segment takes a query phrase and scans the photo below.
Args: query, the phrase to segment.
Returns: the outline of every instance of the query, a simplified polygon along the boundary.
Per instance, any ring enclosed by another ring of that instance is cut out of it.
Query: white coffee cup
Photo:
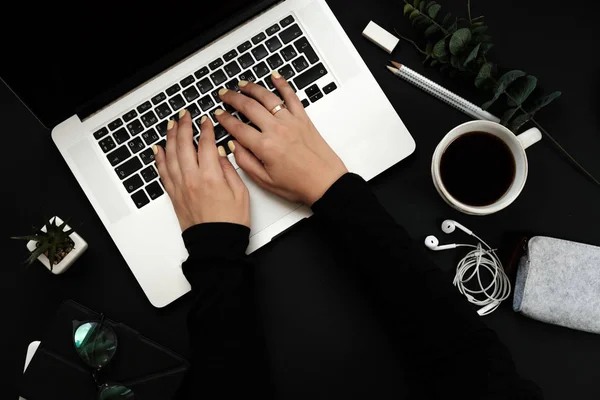
[[[522,133],[517,136],[507,128],[497,123],[483,120],[476,120],[459,125],[450,131],[441,141],[436,148],[432,159],[431,172],[434,185],[441,197],[452,207],[466,214],[475,215],[488,215],[499,211],[510,205],[520,194],[525,184],[528,173],[528,163],[525,149],[539,141],[542,136],[540,131],[536,128],[532,128]],[[489,133],[499,138],[508,146],[515,160],[515,174],[512,184],[503,196],[493,203],[485,206],[473,206],[460,202],[448,192],[441,178],[440,167],[442,156],[451,143],[464,134],[477,131]]]

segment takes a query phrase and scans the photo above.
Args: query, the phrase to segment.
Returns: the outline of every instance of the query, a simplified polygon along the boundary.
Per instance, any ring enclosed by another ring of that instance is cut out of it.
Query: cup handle
[[[538,128],[533,127],[526,131],[518,135],[517,138],[525,150],[526,149],[537,142],[542,139],[542,134]]]

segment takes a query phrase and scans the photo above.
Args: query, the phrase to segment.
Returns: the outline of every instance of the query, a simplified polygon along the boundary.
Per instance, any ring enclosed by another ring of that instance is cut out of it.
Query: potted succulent
[[[77,233],[58,217],[53,217],[36,233],[32,235],[17,237],[12,237],[15,239],[28,240],[27,247],[30,253],[25,263],[30,266],[37,259],[54,274],[61,274],[67,270],[85,251],[89,245]]]

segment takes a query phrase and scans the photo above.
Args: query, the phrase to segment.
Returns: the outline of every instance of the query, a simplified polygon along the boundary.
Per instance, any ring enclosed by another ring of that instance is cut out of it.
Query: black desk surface
[[[2,135],[3,202],[9,220],[3,224],[3,303],[12,320],[4,329],[4,356],[13,377],[19,376],[28,342],[40,338],[62,300],[70,298],[128,324],[158,342],[187,355],[188,349],[185,316],[191,298],[184,298],[161,310],[151,306],[52,142],[49,131],[45,131],[3,84],[0,88]],[[399,0],[359,1],[327,0],[338,19],[417,142],[417,152],[372,181],[372,186],[382,203],[419,243],[427,234],[436,234],[442,242],[460,242],[468,239],[460,233],[447,237],[439,230],[442,219],[455,218],[495,245],[509,232],[523,230],[600,246],[600,190],[578,173],[546,139],[529,150],[530,173],[524,192],[511,207],[495,215],[479,218],[462,215],[445,205],[436,193],[430,179],[430,158],[437,143],[450,128],[467,121],[468,117],[391,75],[384,67],[388,56],[360,36],[370,18],[389,30],[396,26],[409,33]],[[399,374],[386,338],[353,285],[352,278],[344,273],[310,221],[301,224],[285,236],[255,253],[259,266],[256,270],[275,377],[283,398],[394,398]],[[501,66],[519,68],[536,75],[547,90],[562,90],[563,97],[540,113],[541,123],[594,174],[600,177],[600,67],[593,61],[600,42],[593,12],[580,3],[562,3],[539,0],[511,0],[502,2],[474,2],[474,12],[485,15],[496,43],[492,56]],[[515,314],[507,305],[484,319],[510,348],[520,372],[540,384],[548,399],[600,399],[600,336],[540,323]],[[26,255],[20,242],[7,242],[7,236],[29,233],[30,226],[53,214],[70,217],[90,246],[86,254],[63,276],[52,276],[39,264],[25,271],[20,264]],[[420,56],[408,45],[402,42],[393,57],[466,97],[481,104],[484,100],[470,85],[455,81],[430,68],[423,70]],[[431,253],[440,267],[451,272],[461,252]],[[444,1],[452,11],[463,13],[463,3]],[[3,63],[11,59],[4,54]]]

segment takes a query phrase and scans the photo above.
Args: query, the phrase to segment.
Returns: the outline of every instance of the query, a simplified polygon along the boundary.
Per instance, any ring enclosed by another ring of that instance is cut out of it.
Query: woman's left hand
[[[179,117],[179,122],[169,121],[166,150],[157,145],[153,146],[157,167],[164,186],[172,202],[182,230],[198,224],[212,222],[225,222],[239,224],[250,227],[250,202],[247,188],[225,155],[225,151],[222,147],[217,150],[212,122],[209,118],[203,117],[197,153],[193,144],[192,121],[189,112],[182,110]]]

